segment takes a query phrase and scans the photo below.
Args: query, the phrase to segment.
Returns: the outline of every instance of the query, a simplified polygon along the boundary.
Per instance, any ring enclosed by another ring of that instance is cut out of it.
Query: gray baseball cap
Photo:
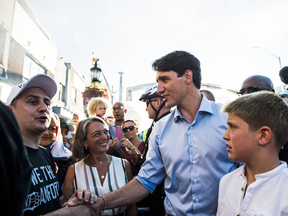
[[[25,90],[32,87],[38,87],[44,90],[47,94],[50,99],[52,99],[56,93],[57,91],[57,85],[54,79],[47,75],[43,74],[37,74],[29,79],[27,82],[23,83],[17,85],[12,88],[7,100],[7,105],[11,105],[14,99],[15,99]]]

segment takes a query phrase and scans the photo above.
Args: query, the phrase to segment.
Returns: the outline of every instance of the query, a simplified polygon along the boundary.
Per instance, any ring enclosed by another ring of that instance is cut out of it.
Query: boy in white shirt
[[[286,142],[288,138],[288,107],[282,98],[273,93],[264,91],[243,96],[229,103],[224,109],[229,115],[227,120],[228,128],[223,137],[227,142],[226,144],[229,158],[233,161],[241,162],[245,163],[245,165],[224,176],[220,181],[217,216],[226,215],[242,215],[288,215],[288,186],[287,182],[288,178],[288,170],[286,162],[279,161],[278,154],[281,148]]]

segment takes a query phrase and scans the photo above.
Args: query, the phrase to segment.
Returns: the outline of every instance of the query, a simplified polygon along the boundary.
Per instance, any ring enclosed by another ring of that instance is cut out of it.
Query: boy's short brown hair
[[[237,116],[242,119],[248,124],[251,131],[255,131],[264,126],[268,126],[272,131],[274,133],[276,146],[277,144],[279,148],[287,142],[288,136],[288,106],[286,102],[280,97],[274,93],[265,91],[260,91],[262,92],[258,92],[242,96],[231,102],[225,106],[223,111]]]

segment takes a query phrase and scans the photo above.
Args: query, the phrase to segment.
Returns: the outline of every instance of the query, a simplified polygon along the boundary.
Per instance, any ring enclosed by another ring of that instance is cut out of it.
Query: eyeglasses
[[[278,95],[282,98],[288,97],[288,94],[280,94]]]
[[[129,129],[129,131],[133,131],[136,127],[133,125],[131,125],[131,126],[123,128],[122,130],[125,134]]]
[[[249,87],[241,89],[240,90],[240,91],[236,93],[242,95],[243,95],[247,92],[248,94],[264,90],[268,90],[268,91],[272,90],[271,88],[267,87],[251,86],[249,86]]]
[[[146,107],[148,107],[151,102],[156,101],[158,100],[147,100],[146,103]]]
[[[125,109],[125,107],[123,106],[119,106],[121,107],[113,107],[112,110],[114,111],[118,110],[119,111],[123,109]]]

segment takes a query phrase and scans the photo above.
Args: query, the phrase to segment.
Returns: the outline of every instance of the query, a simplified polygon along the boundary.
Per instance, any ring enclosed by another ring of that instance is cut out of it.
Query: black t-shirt
[[[22,215],[25,202],[28,194],[31,172],[31,166],[30,166],[26,150],[24,146],[22,138],[19,127],[13,113],[9,107],[0,102],[0,139],[1,137],[0,146],[0,180],[1,190],[0,207],[3,215],[11,215],[15,216]]]
[[[49,152],[44,148],[40,145],[38,149],[34,149],[26,147],[29,158],[33,168],[31,174],[30,189],[24,210],[24,215],[36,215],[45,214],[56,210],[60,208],[60,203],[59,198],[62,194],[60,186],[55,170],[55,166],[53,158],[50,152]]]

